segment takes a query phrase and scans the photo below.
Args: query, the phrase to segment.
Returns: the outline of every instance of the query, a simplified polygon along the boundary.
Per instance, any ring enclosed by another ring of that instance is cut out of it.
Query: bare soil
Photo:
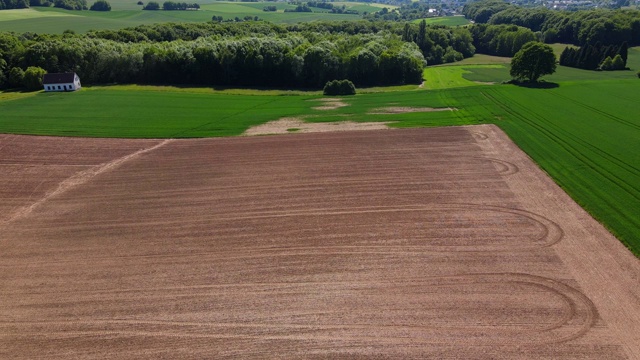
[[[360,122],[346,121],[322,123],[315,123],[305,122],[298,118],[282,118],[278,120],[269,122],[249,128],[243,135],[249,136],[283,134],[292,133],[291,129],[295,129],[295,133],[329,132],[338,131],[371,130],[376,130],[387,129],[390,122]]]
[[[344,107],[345,107],[350,105],[342,100],[343,99],[337,98],[321,98],[317,99],[313,99],[309,101],[319,102],[323,105],[312,107],[313,108],[311,109],[324,111],[329,110],[333,110]]]
[[[553,359],[640,359],[640,262],[552,182],[496,126],[484,126],[340,132],[278,136],[162,141],[75,139],[0,135],[0,202],[3,211],[0,240],[0,358],[21,359],[97,358],[350,358]]]
[[[417,107],[416,107],[386,107],[382,108],[375,109],[368,114],[394,114],[405,113],[426,112],[452,111],[456,111],[458,109],[448,107],[446,108]]]

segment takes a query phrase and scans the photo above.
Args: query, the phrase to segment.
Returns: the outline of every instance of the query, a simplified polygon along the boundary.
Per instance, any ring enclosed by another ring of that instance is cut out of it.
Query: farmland
[[[462,16],[428,19],[429,24],[455,26],[426,28],[390,21],[399,14],[391,12],[385,22],[314,23],[287,28],[266,23],[170,24],[88,34],[3,36],[0,79],[4,89],[29,84],[15,67],[39,66],[50,72],[76,70],[87,86],[76,93],[0,92],[0,318],[0,358],[381,358],[640,359],[640,120],[638,113],[640,47],[630,48],[626,71],[588,71],[561,66],[539,84],[508,85],[511,58],[473,54],[472,42],[481,39],[486,53],[506,55],[494,45],[520,38],[506,35],[510,25],[488,37],[470,30]],[[284,12],[291,4],[202,1],[200,11],[143,11],[132,0],[114,0],[112,13],[67,11],[51,8],[0,11],[0,29],[56,34],[68,29],[76,32],[169,22],[207,22],[212,17],[257,17],[278,23],[359,19],[359,15]],[[565,42],[607,35],[607,26],[584,30],[610,15],[596,10],[569,31],[539,34]],[[359,89],[356,96],[323,96],[320,88],[328,79],[351,78]],[[615,10],[608,24],[622,38],[638,28],[624,26],[635,16]],[[383,8],[382,4],[333,2],[363,13]],[[454,63],[424,67],[424,59],[437,64],[465,58]],[[506,12],[514,17],[531,11],[524,8]],[[277,12],[262,12],[264,5],[276,5]],[[409,19],[428,15],[425,6]],[[529,40],[534,30],[516,30]],[[552,44],[557,56],[567,45]]]
[[[508,58],[477,56],[453,65],[427,67],[424,84],[364,89],[354,97],[323,98],[319,91],[122,85],[87,87],[76,93],[0,93],[0,196],[1,294],[6,301],[0,304],[0,355],[12,358],[58,358],[66,354],[115,358],[232,356],[263,357],[347,356],[432,357],[444,353],[459,357],[622,359],[638,357],[638,260],[577,205],[587,210],[635,254],[640,256],[640,156],[640,125],[635,98],[640,86],[634,71],[596,72],[560,67],[541,89],[499,84],[509,78]],[[258,125],[286,117],[285,132],[304,132],[300,124],[330,126],[347,120],[368,125],[384,123],[400,129],[232,138]],[[632,48],[628,66],[640,69],[638,48]],[[8,134],[71,136],[65,138]]]
[[[34,7],[29,9],[11,10],[0,11],[0,31],[12,31],[20,33],[28,32],[41,33],[61,33],[65,30],[71,30],[81,33],[91,30],[110,29],[118,29],[140,25],[169,22],[202,22],[211,21],[213,16],[221,16],[225,19],[232,20],[238,17],[242,20],[245,16],[258,17],[264,20],[277,23],[294,23],[321,20],[353,20],[360,19],[361,15],[339,14],[332,14],[323,9],[314,9],[313,13],[284,12],[284,9],[292,9],[296,6],[282,3],[275,4],[279,11],[274,12],[266,12],[262,9],[268,5],[274,5],[274,2],[257,2],[253,3],[227,2],[206,0],[199,3],[202,9],[195,11],[141,11],[142,6],[136,5],[136,1],[110,1],[113,10],[108,12],[84,11],[72,11],[55,8]],[[345,2],[346,8],[356,10],[360,12],[374,12],[380,10],[379,4],[372,4]]]
[[[346,115],[351,121],[393,121],[391,127],[414,127],[496,123],[570,194],[620,238],[634,252],[640,255],[640,221],[635,213],[640,206],[640,174],[637,168],[640,151],[640,123],[635,112],[635,99],[631,94],[637,93],[640,84],[630,71],[614,73],[611,80],[596,79],[611,74],[564,68],[551,78],[566,79],[558,88],[530,89],[506,85],[483,85],[464,79],[470,75],[461,71],[494,70],[498,64],[462,66],[441,67],[444,78],[458,76],[459,87],[427,91],[420,90],[368,93],[343,100],[350,106],[329,110],[314,110],[318,102],[308,101],[319,96],[313,93],[293,95],[285,91],[250,91],[231,93],[206,89],[139,87],[106,87],[89,88],[74,94],[36,94],[0,103],[4,119],[0,125],[0,132],[28,134],[103,137],[164,138],[223,136],[240,135],[251,126],[284,117],[297,117],[313,122],[343,121]],[[387,114],[370,114],[374,109],[387,106],[408,107],[456,108],[452,111]],[[54,114],[49,110],[54,106],[58,111]]]
[[[626,359],[640,355],[640,344],[634,340],[640,325],[636,309],[638,260],[562,192],[494,125],[477,126],[235,138],[146,140],[33,137],[0,134],[0,193],[5,201],[0,202],[0,284],[0,352],[6,358],[102,357],[107,358],[178,358],[353,357],[429,358],[445,353],[454,358],[569,359]]]

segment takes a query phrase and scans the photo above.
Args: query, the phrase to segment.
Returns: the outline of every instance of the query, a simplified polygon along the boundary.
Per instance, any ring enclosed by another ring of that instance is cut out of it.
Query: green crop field
[[[70,94],[39,93],[33,96],[0,103],[0,107],[3,117],[1,132],[74,136],[146,138],[225,136],[239,135],[248,127],[284,116],[296,115],[308,110],[309,106],[305,106],[306,96],[242,95],[216,94],[193,91],[146,91],[139,88],[133,90],[125,89],[95,88],[86,88],[76,93]],[[50,111],[51,107],[57,109],[54,116]]]
[[[506,81],[509,76],[507,68],[501,64],[470,64],[468,65],[457,65],[429,67],[424,70],[423,75],[425,79],[425,87],[428,89],[442,89],[480,85],[487,82],[498,82],[504,80],[501,75],[506,71]],[[491,76],[482,75],[492,71]],[[469,74],[475,75],[469,80]]]
[[[422,75],[425,79],[425,89],[441,89],[481,85],[485,83],[501,83],[511,79],[509,72],[510,66],[510,58],[482,55],[477,55],[452,64],[432,66],[426,67]],[[619,79],[621,80],[637,78],[636,72],[640,69],[640,47],[630,48],[627,66],[632,70],[620,71],[588,71],[558,65],[556,73],[542,77],[544,81],[556,83],[607,80]],[[552,44],[555,52],[562,52],[565,44]]]
[[[225,2],[209,0],[197,1],[202,7],[197,11],[141,11],[142,6],[136,5],[137,1],[127,0],[115,0],[110,2],[113,10],[108,12],[84,11],[72,11],[55,8],[34,7],[29,9],[13,10],[0,10],[0,31],[13,31],[19,33],[29,32],[40,33],[61,33],[65,30],[73,30],[81,34],[90,30],[111,29],[118,29],[145,24],[169,22],[201,22],[210,21],[213,16],[221,16],[225,19],[243,18],[247,16],[258,17],[263,20],[279,23],[293,23],[320,20],[352,20],[361,19],[361,15],[337,14],[331,14],[326,9],[313,8],[314,12],[308,13],[284,12],[284,8],[295,8],[295,6],[282,3],[266,2],[249,3],[237,2]],[[380,4],[371,4],[351,2],[345,2],[345,6],[349,9],[371,12],[378,11]],[[265,12],[261,9],[268,5],[274,5],[279,9],[275,12]]]

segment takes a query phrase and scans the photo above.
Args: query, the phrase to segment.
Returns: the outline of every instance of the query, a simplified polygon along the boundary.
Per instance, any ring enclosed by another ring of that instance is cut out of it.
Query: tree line
[[[598,9],[574,11],[553,11],[542,7],[534,8],[525,8],[497,0],[484,0],[465,4],[462,12],[465,16],[477,23],[495,25],[505,24],[525,27],[537,33],[539,37],[547,43],[563,42],[578,45],[590,44],[594,45],[599,42],[605,45],[619,45],[625,41],[631,46],[640,45],[640,10],[622,10]]]
[[[628,44],[625,42],[619,46],[613,45],[604,46],[600,43],[593,45],[586,45],[579,48],[566,47],[562,53],[559,61],[560,65],[590,70],[621,70],[625,69],[628,56]]]
[[[0,10],[11,9],[20,9],[32,7],[49,7],[51,6],[68,10],[86,10],[88,9],[96,11],[111,11],[111,6],[106,0],[98,0],[89,8],[86,0],[0,0]]]
[[[315,37],[340,34],[350,35],[363,34],[375,34],[381,32],[388,32],[400,36],[404,42],[413,42],[417,44],[428,63],[432,65],[456,61],[472,56],[475,52],[472,35],[467,28],[438,26],[427,26],[423,21],[419,24],[386,22],[354,21],[339,21],[337,22],[317,22],[286,25],[281,25],[264,22],[248,22],[241,25],[231,22],[223,22],[179,24],[153,24],[118,30],[104,30],[89,32],[86,36],[113,40],[121,42],[141,42],[150,41],[155,42],[181,40],[190,41],[202,37],[215,35],[224,37],[261,35],[268,36],[280,36],[287,33],[297,33]]]
[[[250,21],[243,23],[213,23],[153,24],[118,30],[102,30],[81,34],[66,33],[61,35],[0,33],[0,57],[3,62],[0,71],[0,87],[8,87],[7,78],[12,68],[40,67],[50,73],[72,71],[78,73],[85,84],[113,83],[187,84],[240,86],[321,87],[328,81],[338,79],[349,79],[359,86],[365,86],[418,83],[422,80],[422,68],[429,62],[433,64],[456,61],[473,55],[475,49],[471,35],[466,28],[428,27],[424,24],[378,23],[365,21],[321,22],[287,25],[278,25],[260,21]]]
[[[244,86],[263,86],[321,88],[329,81],[337,79],[349,79],[359,86],[364,86],[419,83],[422,79],[422,70],[425,64],[424,57],[415,43],[402,41],[399,36],[386,32],[373,34],[331,35],[288,33],[277,36],[256,35],[233,37],[207,36],[188,41],[178,40],[167,42],[144,42],[130,43],[68,34],[64,36],[18,36],[6,33],[0,33],[0,74],[0,86],[8,88],[7,75],[16,68],[40,67],[50,73],[75,71],[85,84],[112,83],[181,84]]]
[[[30,3],[26,0],[0,0],[0,10],[9,9],[17,9],[28,8]]]
[[[172,11],[179,10],[199,9],[200,8],[199,4],[195,3],[188,3],[184,2],[180,3],[171,1],[165,1],[162,6],[162,10]],[[159,3],[155,1],[149,1],[143,8],[143,10],[160,10],[161,8]]]

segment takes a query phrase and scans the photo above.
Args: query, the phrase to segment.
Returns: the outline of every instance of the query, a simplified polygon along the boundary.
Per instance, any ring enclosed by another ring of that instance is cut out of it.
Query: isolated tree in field
[[[526,80],[532,82],[536,82],[542,75],[553,74],[556,70],[556,58],[551,47],[540,42],[531,41],[525,44],[514,56],[511,62],[511,69],[510,73],[513,78],[519,80]]]

